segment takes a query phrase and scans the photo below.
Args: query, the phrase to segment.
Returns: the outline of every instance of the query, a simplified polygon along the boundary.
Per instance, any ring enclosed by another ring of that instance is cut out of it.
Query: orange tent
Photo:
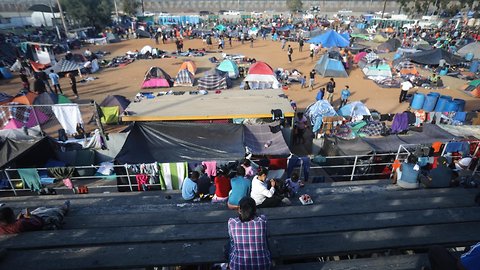
[[[21,104],[28,105],[32,105],[37,96],[37,94],[30,92],[27,93],[27,94],[15,97],[11,102],[19,103]]]
[[[400,74],[405,75],[417,75],[418,73],[418,72],[415,66],[414,66],[410,68],[404,68],[400,69]]]
[[[384,28],[384,32],[389,33],[394,33],[395,31],[393,28],[389,27],[385,29]]]
[[[197,67],[193,61],[186,61],[182,63],[179,69],[179,71],[180,71],[184,69],[188,69],[188,71],[194,75],[196,74]]]
[[[35,72],[39,72],[49,67],[51,65],[46,64],[42,64],[34,62],[34,61],[31,60],[29,61],[32,68]]]

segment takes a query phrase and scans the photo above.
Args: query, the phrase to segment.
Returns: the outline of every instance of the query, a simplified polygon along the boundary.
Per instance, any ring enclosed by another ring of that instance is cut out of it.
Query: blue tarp
[[[289,31],[295,28],[294,27],[293,25],[285,25],[285,26],[278,28],[277,27],[277,31],[281,31],[281,32],[285,31]]]
[[[341,35],[335,31],[334,30],[330,30],[325,33],[315,37],[311,38],[308,42],[309,43],[319,44],[321,43],[323,47],[327,48],[336,47],[348,47],[350,42]]]
[[[187,22],[190,24],[196,24],[200,23],[200,17],[198,16],[160,16],[159,19],[159,24],[164,24],[162,25],[171,24],[186,24]]]
[[[320,128],[322,124],[322,120],[324,116],[336,116],[337,114],[335,110],[330,104],[327,100],[320,100],[316,102],[307,107],[305,111],[305,115],[310,121],[313,128],[312,129],[313,132],[317,132]]]

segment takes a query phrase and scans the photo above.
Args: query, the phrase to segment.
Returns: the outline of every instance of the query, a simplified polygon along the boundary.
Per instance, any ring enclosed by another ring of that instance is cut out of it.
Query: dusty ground
[[[139,60],[125,67],[104,69],[94,75],[98,80],[78,85],[80,96],[79,103],[87,103],[91,98],[99,102],[108,94],[119,94],[131,99],[138,93],[146,71],[152,66],[160,66],[174,78],[182,61],[188,59],[195,61],[199,69],[195,77],[200,79],[207,70],[213,69],[215,65],[209,62],[207,58],[213,56],[221,59],[221,53],[211,53],[204,57],[185,58],[187,57],[147,60]],[[383,113],[393,113],[406,109],[408,104],[398,104],[399,89],[386,89],[378,87],[374,82],[363,78],[363,73],[358,69],[354,69],[348,78],[336,78],[337,90],[334,105],[339,105],[339,90],[348,83],[352,91],[351,100],[360,100],[366,103],[369,108],[378,110]],[[237,53],[266,62],[274,68],[280,67],[290,69],[296,68],[303,72],[308,78],[308,72],[313,68],[315,61],[310,61],[307,43],[303,52],[298,52],[298,43],[290,43],[294,49],[293,62],[289,64],[286,52],[281,50],[281,46],[279,42],[256,40],[253,49],[247,41],[243,46],[240,42],[234,41],[232,49],[227,44],[224,53],[233,54]],[[119,55],[123,55],[126,51],[140,49],[145,45],[155,46],[154,40],[146,39],[124,41],[120,43],[96,46],[89,46],[92,51],[102,50],[111,52],[111,55],[107,55],[106,59]],[[303,109],[314,101],[318,87],[327,82],[328,78],[317,77],[315,90],[301,89],[299,84],[295,84],[285,91],[290,98],[296,101],[299,108]],[[447,86],[446,89],[434,90],[442,93],[467,100],[466,109],[470,110],[480,108],[480,101],[458,90],[459,87],[467,82],[456,78],[446,77],[442,79]],[[16,94],[20,88],[20,79],[16,76],[13,80],[0,80],[0,92],[5,92],[9,94]],[[201,40],[185,40],[184,48],[204,48]],[[73,96],[66,79],[62,78],[61,83],[68,97]],[[174,44],[170,43],[165,45],[161,44],[156,47],[168,51],[174,51]],[[427,93],[431,90],[423,89],[412,89],[423,93]],[[238,87],[241,81],[237,79],[234,86]],[[211,50],[217,50],[215,45]]]

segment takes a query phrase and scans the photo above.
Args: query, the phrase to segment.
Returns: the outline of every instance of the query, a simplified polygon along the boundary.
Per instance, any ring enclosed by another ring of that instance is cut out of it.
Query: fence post
[[[350,181],[354,181],[353,180],[355,173],[356,166],[358,158],[358,155],[355,155],[354,165],[353,166],[351,175],[350,180]]]
[[[8,182],[9,182],[13,192],[16,197],[17,195],[17,193],[15,187],[12,182],[7,170],[4,170],[4,172],[8,180]]]
[[[131,191],[133,191],[132,182],[131,184],[130,175],[128,169],[128,167],[126,163],[125,166],[124,166],[126,170],[127,177],[129,185]]]

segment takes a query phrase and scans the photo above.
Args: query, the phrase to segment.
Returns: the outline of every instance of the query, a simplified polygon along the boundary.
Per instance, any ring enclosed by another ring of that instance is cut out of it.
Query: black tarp
[[[337,137],[332,137],[330,138],[325,138],[324,145],[322,150],[322,154],[326,156],[341,156],[362,155],[366,155],[371,154],[374,152],[372,147],[368,143],[364,142],[361,138],[357,138],[349,140],[344,139]]]
[[[14,163],[17,168],[37,167],[41,167],[50,159],[55,157],[53,141],[50,137],[45,137],[39,140],[27,141],[19,141],[8,138],[2,140],[0,148],[0,168]]]
[[[462,58],[452,54],[443,49],[439,48],[436,49],[417,52],[408,57],[412,60],[411,61],[413,62],[426,65],[438,65],[440,60],[443,58],[447,63],[451,65],[455,65],[460,64],[463,60]]]
[[[377,48],[379,50],[392,52],[398,49],[401,45],[401,44],[400,40],[396,39],[397,38],[393,38],[388,40],[384,43],[380,44]]]
[[[235,160],[245,157],[245,149],[243,143],[243,125],[225,124],[185,123],[175,122],[136,122],[133,126],[122,148],[115,159],[120,163],[145,163],[158,162],[162,163],[213,160]]]
[[[252,154],[257,155],[264,155],[287,156],[291,153],[286,143],[281,131],[275,132],[277,133],[272,133],[269,125],[244,125],[244,134],[245,146],[249,149]]]

